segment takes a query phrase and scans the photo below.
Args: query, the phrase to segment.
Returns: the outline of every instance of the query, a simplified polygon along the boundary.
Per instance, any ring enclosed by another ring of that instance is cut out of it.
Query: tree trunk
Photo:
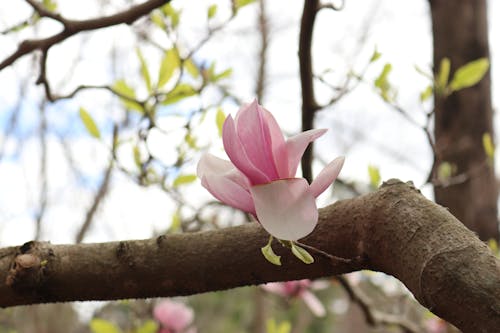
[[[484,133],[490,133],[493,138],[491,95],[490,88],[491,83],[489,70],[482,80],[475,86],[458,91],[445,98],[436,95],[435,102],[435,112],[436,168],[442,163],[447,162],[456,167],[455,174],[465,175],[464,181],[447,187],[435,186],[434,190],[436,202],[450,209],[452,213],[470,229],[477,233],[482,240],[499,239],[497,215],[497,198],[498,194],[493,163],[488,163],[487,157],[483,148],[482,139]],[[435,73],[439,70],[439,64],[445,56],[451,60],[451,77],[457,68],[473,60],[489,56],[486,0],[430,0],[434,50],[433,57]]]

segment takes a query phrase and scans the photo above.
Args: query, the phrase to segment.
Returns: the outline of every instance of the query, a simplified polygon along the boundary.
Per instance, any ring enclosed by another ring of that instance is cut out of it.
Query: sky
[[[431,103],[420,105],[419,95],[429,82],[414,70],[414,65],[430,70],[432,54],[431,32],[427,1],[348,1],[341,12],[326,10],[319,14],[315,31],[313,49],[314,69],[318,74],[329,70],[328,79],[338,84],[349,70],[361,71],[376,48],[383,56],[366,71],[366,81],[335,105],[319,112],[316,119],[316,126],[328,128],[329,132],[317,141],[316,150],[320,159],[327,162],[340,155],[347,156],[341,176],[344,180],[368,183],[368,164],[379,167],[383,179],[394,178],[413,181],[418,186],[424,184],[431,162],[431,153],[422,130],[409,123],[387,106],[373,90],[372,83],[386,62],[394,67],[389,80],[398,88],[398,102],[418,121],[423,121],[423,110],[431,110]],[[82,221],[107,163],[109,142],[98,141],[87,134],[78,117],[78,108],[85,107],[102,127],[103,133],[109,133],[111,121],[121,117],[120,104],[106,93],[93,91],[80,94],[77,98],[48,105],[46,110],[51,130],[47,139],[49,155],[49,208],[45,221],[43,239],[58,243],[71,242]],[[42,88],[34,85],[37,73],[31,60],[25,56],[12,67],[0,72],[0,127],[5,128],[11,111],[19,103],[20,81],[27,89],[19,105],[23,110],[16,133],[7,141],[0,133],[0,143],[6,144],[6,155],[0,165],[0,235],[0,245],[16,245],[32,239],[34,230],[33,217],[37,210],[40,182],[40,146],[36,135],[39,116],[38,109]],[[140,85],[138,62],[134,49],[137,37],[126,25],[94,32],[81,34],[54,48],[50,53],[49,76],[56,90],[66,94],[79,83],[108,84],[113,77],[124,77],[133,84]],[[268,1],[268,14],[271,28],[267,88],[262,104],[271,111],[287,134],[298,133],[300,126],[300,83],[298,78],[297,39],[302,1]],[[176,205],[166,194],[156,187],[139,187],[120,172],[115,172],[109,195],[98,213],[94,226],[84,241],[89,242],[150,237],[152,233],[166,230]],[[249,5],[195,54],[195,61],[214,59],[219,69],[232,68],[234,72],[227,83],[240,100],[249,102],[254,98],[258,37],[255,31],[257,5]],[[207,2],[173,0],[173,6],[182,10],[178,41],[187,50],[204,37]],[[149,140],[156,157],[168,162],[175,153],[173,144],[183,139],[182,125],[165,116],[160,126],[173,132],[168,135],[156,131]],[[490,1],[490,31],[494,108],[498,107],[500,92],[500,71],[496,65],[500,56],[500,22],[494,15],[500,13],[499,2]],[[13,37],[0,35],[0,58],[4,57],[15,49],[19,39],[36,36],[47,36],[60,28],[51,22],[41,22],[36,31],[26,30]],[[20,1],[0,2],[0,31],[30,15],[30,8]],[[94,16],[103,10],[95,1],[87,1],[78,5],[71,1],[59,1],[60,11],[68,17],[82,19]],[[222,156],[221,143],[212,121],[198,132],[203,141],[213,143],[210,151]],[[211,199],[198,181],[183,190],[196,202]],[[72,155],[79,172],[76,177],[71,170],[60,142],[61,135],[69,138]],[[142,46],[152,73],[158,72],[160,58],[152,46]],[[228,1],[214,1],[220,8],[212,24],[222,23],[229,14]],[[332,96],[325,86],[317,84],[318,102],[326,102]],[[126,145],[119,154],[125,165],[132,166],[131,147]],[[111,1],[105,12],[110,14],[124,7],[124,1]],[[236,113],[238,105],[227,101],[223,106],[225,114]],[[154,34],[155,41],[168,46],[168,41],[160,34]],[[423,186],[424,195],[432,196],[430,186]],[[319,201],[323,204],[331,203],[331,197],[325,196]],[[316,162],[314,171],[319,172],[321,164]],[[116,62],[108,55],[114,50]],[[195,172],[194,163],[186,171]],[[140,87],[138,93],[146,93]]]

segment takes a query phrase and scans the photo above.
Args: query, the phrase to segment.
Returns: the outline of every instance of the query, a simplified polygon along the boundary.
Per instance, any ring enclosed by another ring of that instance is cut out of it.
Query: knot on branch
[[[30,292],[39,288],[44,279],[44,272],[48,262],[48,258],[51,254],[50,249],[48,252],[43,250],[42,243],[31,241],[20,246],[18,251],[14,256],[12,261],[5,281],[6,285],[11,287],[19,292]]]

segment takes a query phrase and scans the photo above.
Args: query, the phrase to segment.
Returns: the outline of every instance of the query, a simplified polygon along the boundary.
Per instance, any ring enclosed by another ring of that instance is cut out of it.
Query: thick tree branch
[[[46,38],[31,40],[26,40],[20,43],[17,50],[0,63],[0,70],[2,70],[16,61],[21,57],[38,49],[47,52],[50,47],[78,33],[85,31],[95,30],[124,23],[131,24],[141,17],[147,14],[153,10],[169,2],[171,0],[150,0],[132,7],[126,10],[113,15],[85,20],[73,20],[64,18],[60,15],[49,12],[34,1],[29,1],[29,3],[40,15],[54,19],[63,24],[63,30],[56,34]]]
[[[22,304],[82,300],[102,300],[187,295],[267,282],[330,276],[361,269],[368,269],[385,272],[398,278],[411,290],[418,301],[465,332],[495,332],[500,326],[500,262],[478,238],[443,208],[426,199],[412,186],[394,180],[388,182],[378,191],[358,198],[340,201],[320,210],[320,221],[315,232],[301,241],[339,257],[364,258],[347,263],[332,261],[322,256],[315,256],[315,264],[304,265],[278,244],[273,245],[282,257],[283,266],[273,266],[261,256],[260,249],[267,241],[268,236],[258,224],[254,223],[215,231],[163,236],[154,239],[96,244],[58,245],[31,242],[18,247],[0,249],[0,306],[4,307]]]

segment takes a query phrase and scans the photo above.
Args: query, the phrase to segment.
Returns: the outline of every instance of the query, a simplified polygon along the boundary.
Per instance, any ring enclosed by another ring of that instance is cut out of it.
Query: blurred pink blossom
[[[310,185],[304,178],[295,178],[301,158],[307,146],[326,132],[326,129],[315,129],[304,132],[285,140],[280,128],[272,114],[261,106],[254,99],[252,103],[242,106],[234,119],[229,115],[223,125],[222,137],[225,150],[231,162],[222,159],[206,153],[199,162],[197,172],[205,188],[219,200],[231,206],[252,214],[269,234],[283,240],[297,240],[311,233],[317,223],[318,215],[315,198],[327,189],[337,177],[345,160],[342,156],[329,163],[320,173]]]
[[[446,322],[441,319],[436,317],[437,318],[433,318],[429,319],[425,322],[425,326],[429,333],[446,333],[447,331],[447,326]]]
[[[155,305],[153,312],[155,318],[160,324],[160,329],[157,333],[196,333],[196,329],[188,327],[192,324],[194,318],[194,314],[193,310],[182,303],[170,301],[171,300],[164,300]]]
[[[302,280],[290,281],[285,282],[281,282],[269,283],[262,285],[262,288],[267,291],[281,296],[287,298],[287,299],[298,298],[304,301],[314,315],[321,317],[325,316],[326,312],[325,308],[321,302],[311,291],[314,285],[312,281],[307,279]]]

